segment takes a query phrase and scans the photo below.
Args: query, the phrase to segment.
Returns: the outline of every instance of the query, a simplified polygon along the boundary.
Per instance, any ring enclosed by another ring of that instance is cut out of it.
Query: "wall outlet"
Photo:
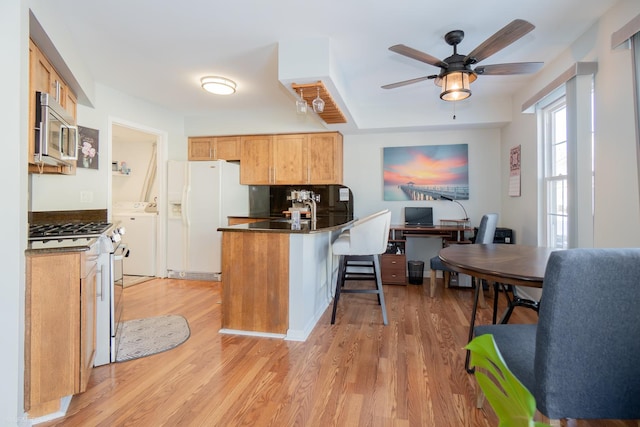
[[[85,191],[80,191],[80,202],[83,203],[91,203],[93,200],[93,193],[92,191],[84,190]]]

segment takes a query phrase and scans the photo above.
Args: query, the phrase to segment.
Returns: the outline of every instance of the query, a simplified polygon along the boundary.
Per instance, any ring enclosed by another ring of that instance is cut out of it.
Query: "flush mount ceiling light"
[[[203,89],[211,93],[222,95],[229,95],[235,93],[236,89],[236,83],[232,80],[217,76],[208,76],[201,78],[201,85]]]

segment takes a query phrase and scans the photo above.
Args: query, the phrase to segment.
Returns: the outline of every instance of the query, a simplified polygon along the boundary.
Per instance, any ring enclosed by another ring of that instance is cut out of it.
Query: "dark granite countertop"
[[[89,239],[82,239],[78,240],[66,239],[58,241],[59,240],[51,240],[46,242],[38,241],[30,241],[25,251],[25,255],[34,255],[55,254],[73,252],[82,252],[90,250],[90,247],[96,242],[96,238]]]
[[[222,227],[218,228],[218,231],[243,232],[265,232],[288,233],[300,233],[305,234],[332,231],[341,229],[349,225],[353,220],[352,216],[340,215],[331,215],[329,216],[322,216],[318,217],[314,226],[310,220],[306,219],[301,219],[300,229],[294,229],[291,221],[285,218],[275,218],[251,223]]]

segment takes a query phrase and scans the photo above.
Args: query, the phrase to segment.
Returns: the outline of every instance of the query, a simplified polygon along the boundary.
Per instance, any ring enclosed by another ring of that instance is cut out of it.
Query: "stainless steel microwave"
[[[72,160],[77,158],[78,130],[73,117],[61,107],[53,97],[47,93],[36,92],[35,149],[34,159],[36,163],[44,163],[52,165],[70,165]]]

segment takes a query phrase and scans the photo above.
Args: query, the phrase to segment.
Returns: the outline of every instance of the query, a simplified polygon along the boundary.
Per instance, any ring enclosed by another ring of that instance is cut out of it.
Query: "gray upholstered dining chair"
[[[535,396],[538,411],[553,420],[570,419],[640,419],[640,328],[640,248],[627,249],[572,249],[553,252],[550,256],[546,268],[537,325],[519,324],[484,325],[475,327],[475,335],[492,334],[499,350],[510,370]]]
[[[371,293],[378,295],[378,302],[381,307],[384,326],[388,324],[387,315],[381,278],[380,255],[386,252],[388,242],[391,218],[391,211],[383,210],[358,220],[347,230],[343,231],[333,243],[332,248],[333,254],[339,256],[339,267],[334,296],[331,324],[335,323],[338,302],[342,293]],[[352,288],[345,287],[345,283],[350,280],[373,280],[376,286],[372,289]]]
[[[488,244],[493,242],[498,220],[498,213],[490,213],[484,215],[482,218],[475,237],[474,244]],[[445,266],[439,256],[435,256],[430,259],[430,296],[435,297],[436,277],[436,271],[443,271],[444,275],[444,283],[445,287],[449,287],[450,274],[452,270]]]

